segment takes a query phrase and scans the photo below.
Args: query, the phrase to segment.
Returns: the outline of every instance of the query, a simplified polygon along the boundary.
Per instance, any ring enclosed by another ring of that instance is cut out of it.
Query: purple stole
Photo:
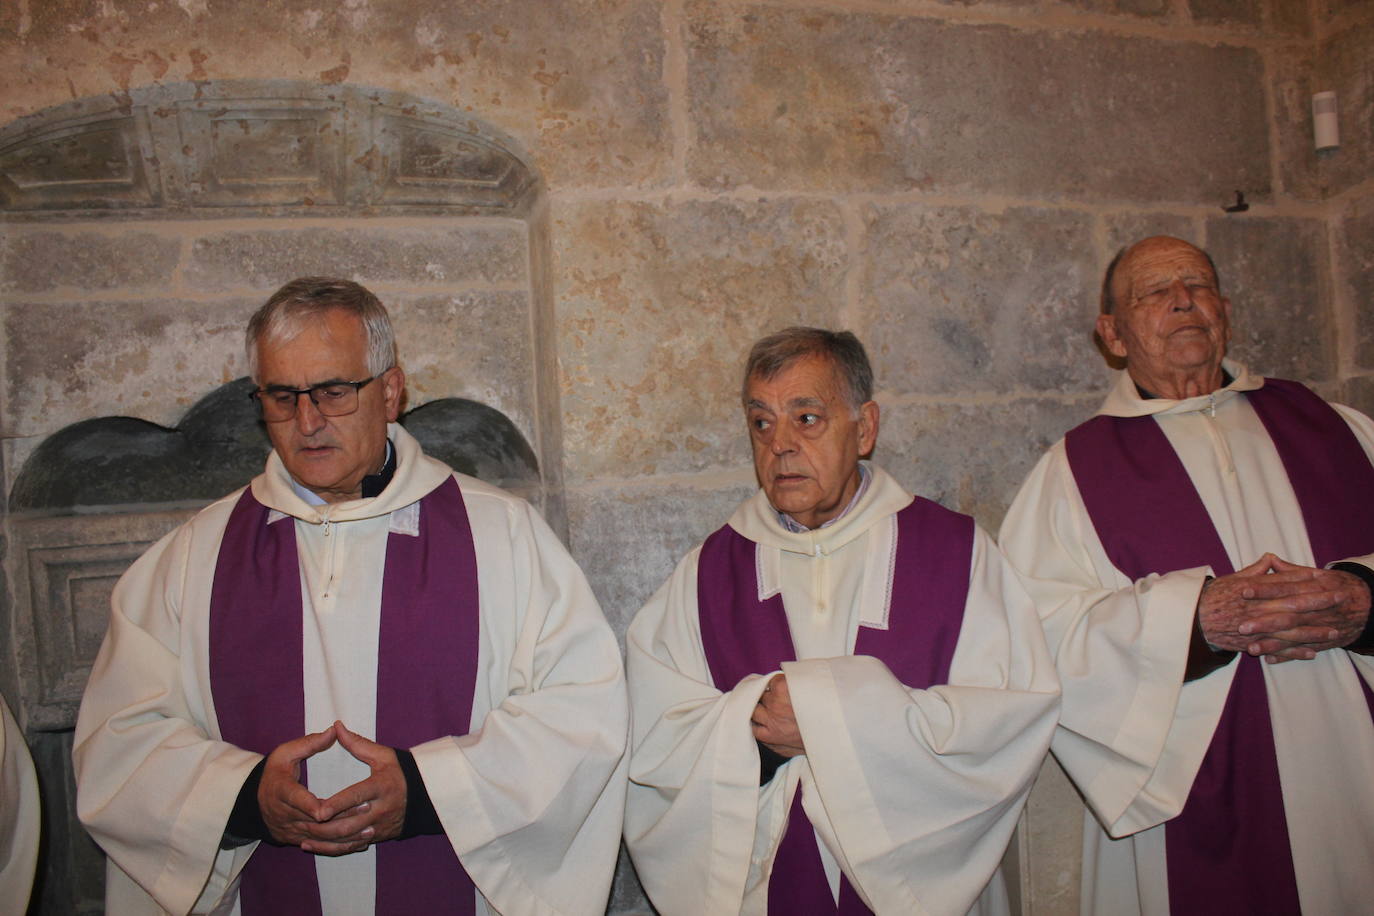
[[[919,497],[896,515],[898,529],[888,630],[860,626],[854,653],[879,658],[907,687],[922,688],[945,683],[962,624],[973,545],[974,520]],[[710,536],[701,548],[698,572],[699,619],[703,646],[716,688],[731,691],[746,675],[770,672],[796,657],[780,593],[759,602],[755,544],[727,525]],[[824,871],[813,828],[803,811],[800,791],[794,799],[768,884],[769,914],[815,914],[830,912],[846,916],[871,913],[843,875],[837,910]]]
[[[464,735],[469,729],[478,655],[478,579],[472,535],[458,483],[451,477],[419,501],[419,537],[393,531],[388,535],[383,581],[377,676],[377,742],[405,749],[443,735]],[[302,593],[293,519],[288,517],[268,525],[268,511],[248,489],[232,511],[219,552],[211,595],[210,672],[214,705],[224,741],[265,755],[282,742],[305,735],[302,671]],[[376,847],[376,910],[377,914],[474,913],[474,886],[442,833],[382,843]],[[320,914],[321,906],[313,856],[298,849],[262,843],[241,873],[240,902],[244,913]]]
[[[1267,914],[1300,912],[1262,667],[1259,660],[1242,654],[1222,715],[1182,812],[1166,824],[1170,912],[1176,916],[1225,912]],[[1135,579],[1208,564],[1219,577],[1234,572],[1216,529],[1178,456],[1153,417],[1122,418],[1098,416],[1067,433],[1066,452],[1078,489],[1109,559],[1125,576]],[[1348,425],[1329,405],[1305,387],[1292,381],[1266,379],[1263,388],[1244,393],[1272,439],[1297,498],[1317,566],[1374,550],[1374,469]]]

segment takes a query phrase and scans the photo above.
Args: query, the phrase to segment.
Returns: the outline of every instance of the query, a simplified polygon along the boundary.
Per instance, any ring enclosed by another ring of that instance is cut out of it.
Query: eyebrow
[[[264,386],[264,390],[270,391],[275,390],[291,390],[295,391],[338,384],[351,384],[351,380],[336,377],[330,379],[305,385],[300,388],[290,385],[278,383],[269,384]]]
[[[826,402],[819,398],[796,398],[789,401],[784,405],[784,409],[790,410],[800,408],[822,408],[826,407]],[[747,409],[757,409],[772,412],[772,407],[756,399],[750,399],[745,405]]]

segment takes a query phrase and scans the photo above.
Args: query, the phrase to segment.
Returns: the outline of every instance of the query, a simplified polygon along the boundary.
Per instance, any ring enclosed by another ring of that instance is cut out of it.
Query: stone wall
[[[406,93],[472,114],[515,140],[546,187],[527,253],[534,322],[551,341],[550,368],[525,420],[559,439],[570,544],[619,630],[693,542],[718,525],[752,485],[734,378],[749,340],[786,323],[809,322],[852,328],[871,346],[885,419],[876,457],[906,484],[994,527],[1034,457],[1095,405],[1107,374],[1089,336],[1101,269],[1119,244],[1158,230],[1191,237],[1212,249],[1238,313],[1234,354],[1263,371],[1296,375],[1367,410],[1374,409],[1374,8],[1361,0],[789,0],[353,1],[111,0],[54,4],[19,0],[0,6],[0,124],[84,97],[127,98],[155,83],[281,78]],[[307,268],[291,247],[251,245],[283,228],[270,212],[152,227],[71,215],[8,221],[3,228],[2,465],[8,489],[35,441],[73,420],[119,411],[170,424],[204,391],[240,372],[234,329],[265,289]],[[1048,764],[1018,840],[1023,911],[1040,915],[1077,910],[1078,802]],[[478,338],[439,302],[423,313],[453,331],[444,342],[411,327],[402,355],[423,380],[461,374],[501,384],[481,342],[530,332],[486,319]],[[366,238],[378,228],[366,212],[315,222],[342,270],[375,257]],[[414,245],[479,271],[492,261],[435,225],[382,221]],[[1318,155],[1311,150],[1309,95],[1320,88],[1340,93],[1342,149]],[[645,909],[629,873],[616,883],[615,913]],[[126,268],[114,277],[82,270],[99,250]],[[11,536],[3,581],[15,589]],[[1225,214],[1240,189],[1250,209]]]

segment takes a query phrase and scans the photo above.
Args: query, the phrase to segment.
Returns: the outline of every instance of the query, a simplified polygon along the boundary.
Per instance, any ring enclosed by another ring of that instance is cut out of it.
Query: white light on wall
[[[1337,148],[1339,144],[1339,131],[1337,115],[1337,100],[1335,91],[1316,92],[1312,97],[1314,146],[1317,151]]]

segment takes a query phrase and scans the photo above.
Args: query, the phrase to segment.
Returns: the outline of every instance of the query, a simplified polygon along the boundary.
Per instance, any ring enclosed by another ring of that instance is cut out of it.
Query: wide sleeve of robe
[[[215,504],[193,522],[164,537],[133,564],[114,589],[108,632],[94,663],[77,722],[74,745],[78,816],[118,869],[108,869],[112,899],[119,899],[121,882],[132,880],[168,912],[208,911],[220,898],[257,844],[225,852],[218,845],[239,789],[261,756],[215,739],[205,699],[185,670],[209,664],[195,648],[200,628],[182,625],[183,600],[189,579],[211,575],[221,533],[234,497]]]
[[[35,875],[40,840],[40,802],[35,770],[23,734],[4,699],[0,696],[0,781],[0,912],[20,914],[27,909]]]
[[[526,503],[465,492],[473,528],[478,534],[479,589],[484,631],[477,692],[488,696],[490,709],[480,719],[475,699],[473,728],[467,736],[438,738],[412,749],[434,807],[457,855],[481,892],[502,914],[603,914],[619,848],[625,794],[625,749],[628,713],[620,649],[582,573],[542,519]]]
[[[1064,690],[1060,724],[1051,747],[1098,819],[1113,836],[1125,836],[1166,821],[1181,811],[1222,711],[1236,663],[1184,685],[1184,674],[1200,591],[1213,569],[1202,566],[1131,581],[1110,563],[1082,503],[1060,441],[1042,458],[1023,486],[1006,517],[1000,535],[1001,547],[1018,571],[1037,606]]]
[[[997,867],[1053,730],[1058,702],[1057,680],[1030,603],[987,535],[978,532],[970,574],[970,589],[948,683],[918,690],[903,685],[877,658],[851,655],[783,664],[808,755],[792,760],[761,790],[758,757],[748,719],[769,675],[749,676],[724,695],[712,686],[698,631],[695,551],[631,624],[627,644],[634,727],[626,837],[649,894],[665,912],[752,912],[743,899],[766,877],[793,786],[807,786],[807,812],[818,833],[870,905],[879,913],[967,913]]]

